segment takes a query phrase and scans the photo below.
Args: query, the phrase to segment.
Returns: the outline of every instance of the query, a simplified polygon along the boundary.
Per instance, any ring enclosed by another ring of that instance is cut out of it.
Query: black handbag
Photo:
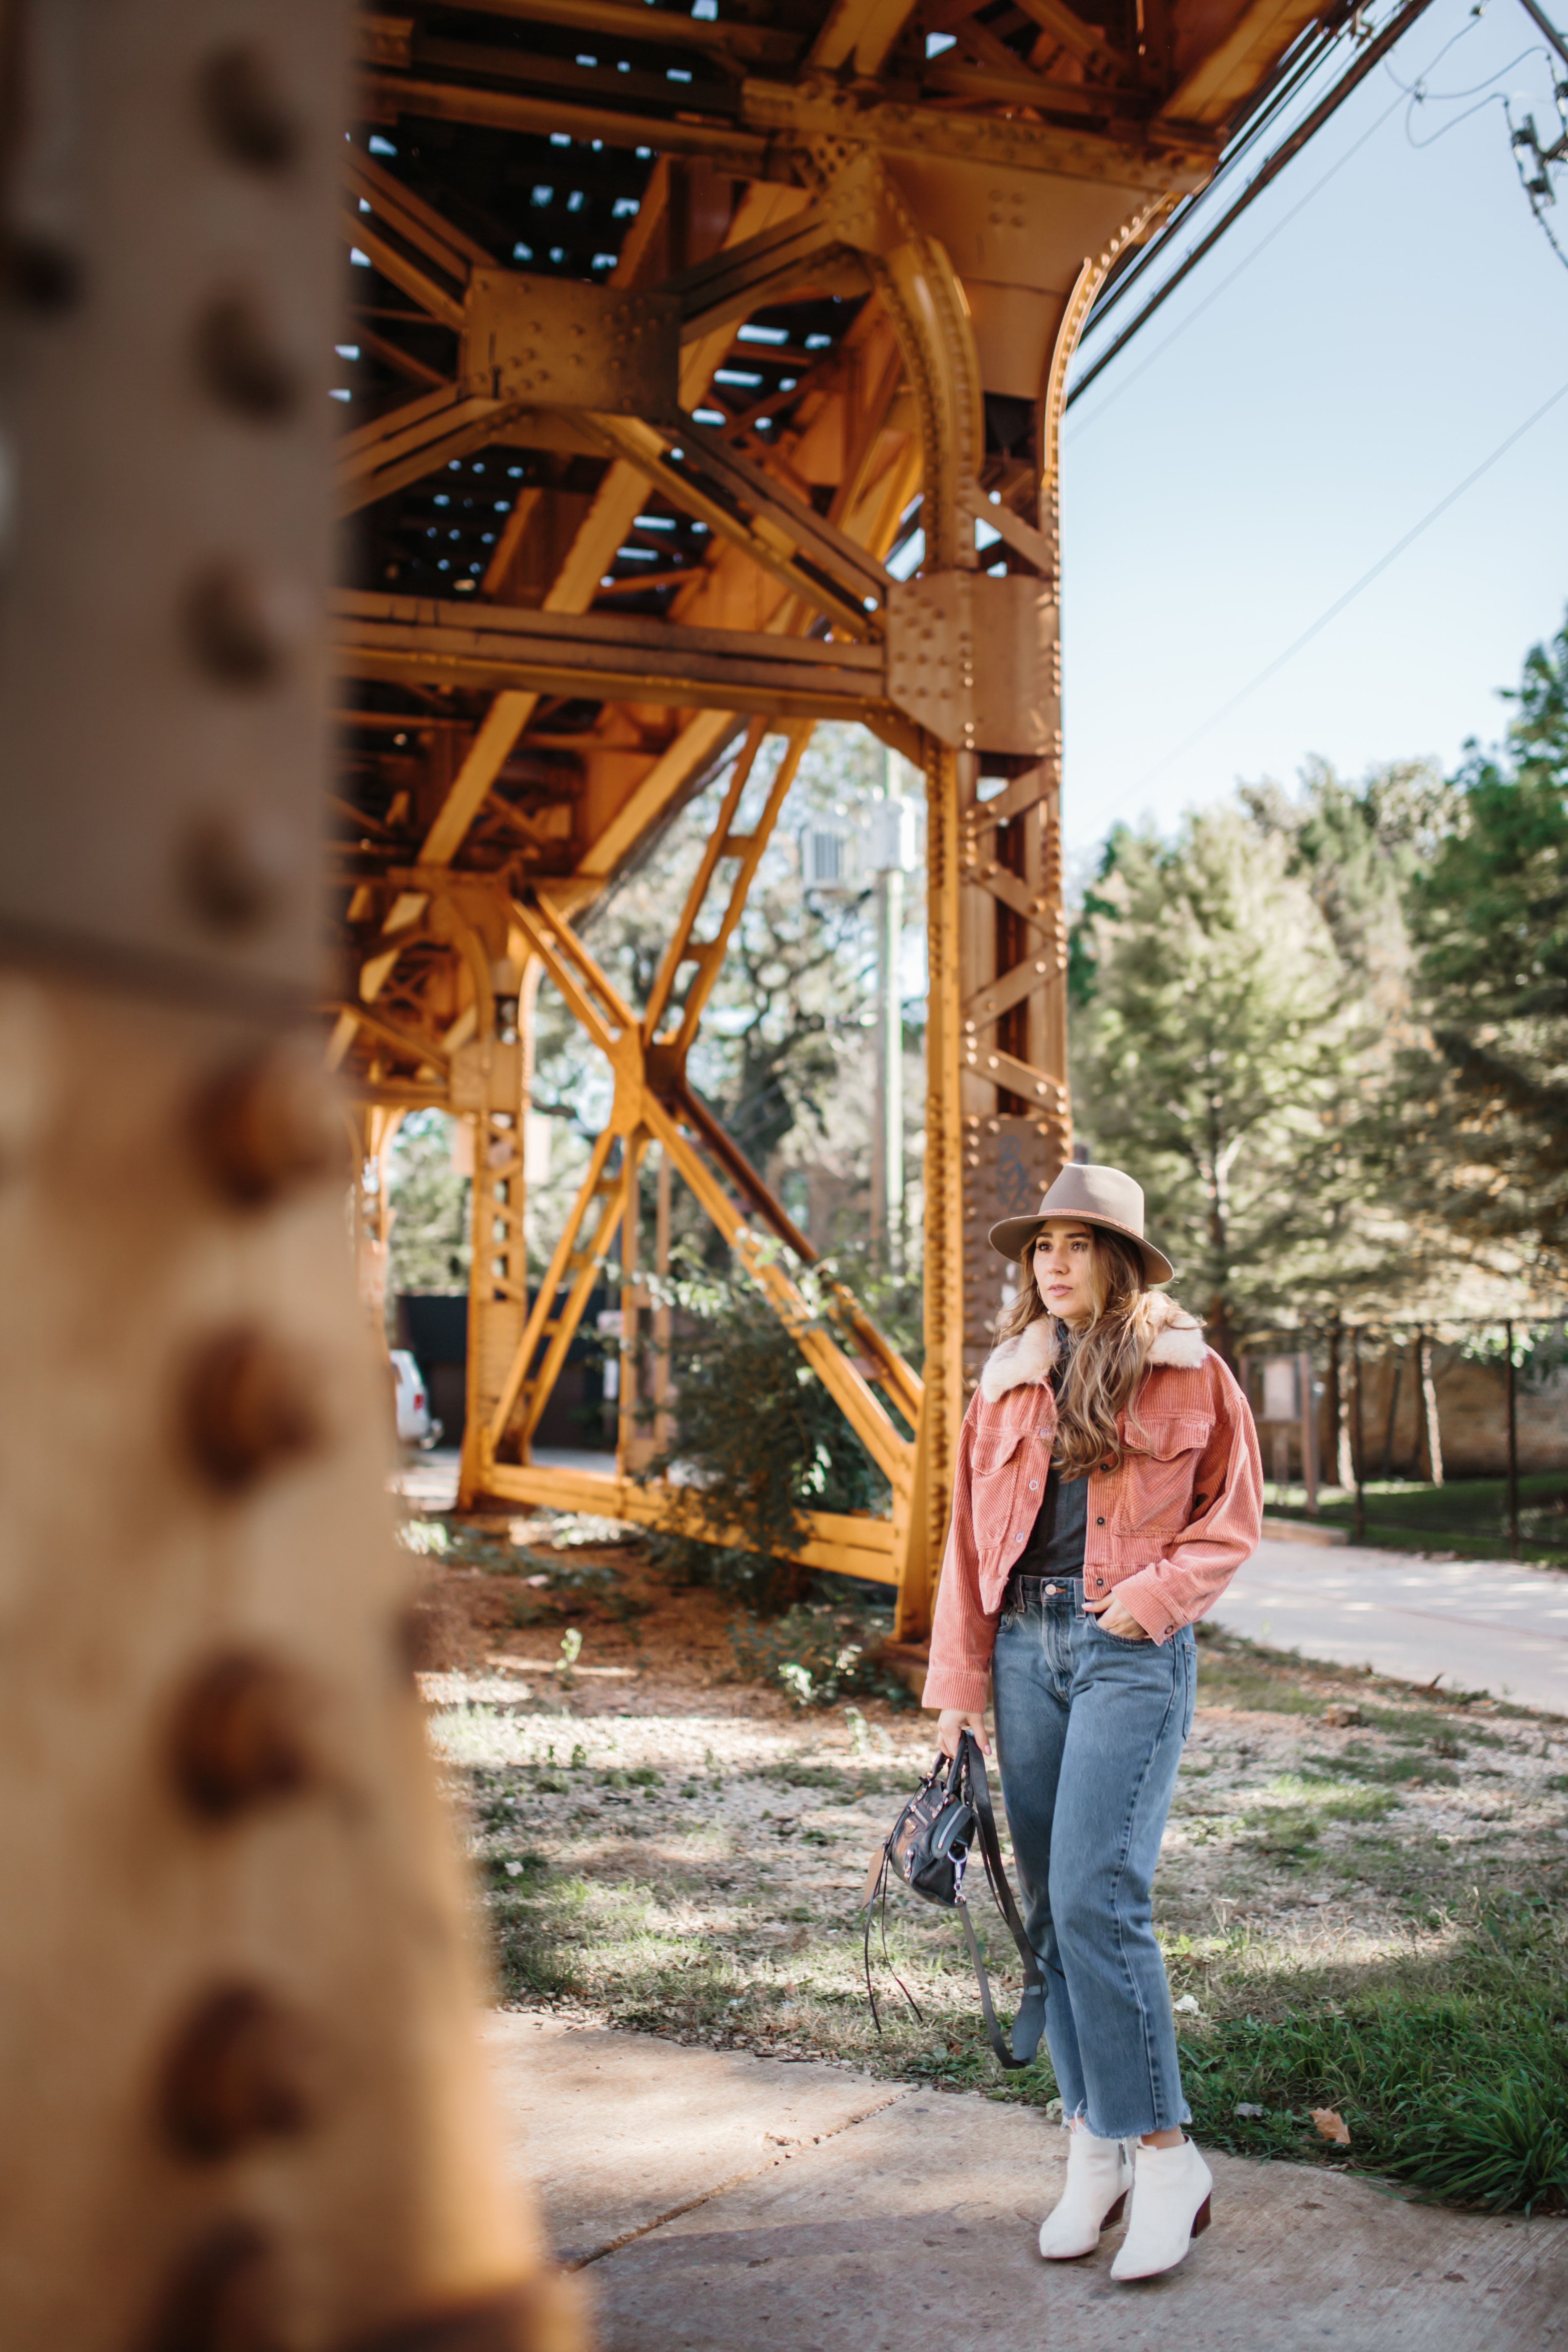
[[[1044,2027],[1046,1988],[1037,1958],[1028,1941],[1004,1868],[984,1760],[971,1733],[964,1730],[951,1761],[941,1754],[871,1862],[863,1894],[866,1981],[874,2023],[882,2030],[871,1975],[869,1944],[872,1916],[879,1898],[882,1907],[882,1950],[886,1961],[886,1906],[889,1879],[894,1873],[921,1897],[958,1912],[964,1929],[976,1977],[987,2039],[1000,2064],[1010,2071],[1028,2065],[1036,2054]],[[1017,1948],[1023,1966],[1025,1987],[1012,2027],[1010,2047],[995,2020],[987,1976],[963,1889],[967,1861],[977,1838],[990,1891]],[[924,2021],[918,2005],[888,1960],[889,1968],[915,2016]]]

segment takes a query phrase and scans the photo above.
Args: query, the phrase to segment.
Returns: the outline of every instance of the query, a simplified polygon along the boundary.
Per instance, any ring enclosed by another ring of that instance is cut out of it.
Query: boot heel
[[[1212,2198],[1206,2196],[1193,2220],[1191,2236],[1194,2238],[1205,2231],[1210,2226]]]
[[[1121,2220],[1126,2202],[1126,2192],[1123,2192],[1108,2210],[1101,2225],[1103,2229],[1113,2226]]]

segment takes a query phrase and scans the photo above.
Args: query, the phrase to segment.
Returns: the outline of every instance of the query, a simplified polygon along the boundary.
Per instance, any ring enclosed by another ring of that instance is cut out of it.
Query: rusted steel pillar
[[[342,1111],[296,1032],[320,990],[321,618],[328,573],[326,390],[340,289],[334,223],[346,9],[301,0],[241,14],[198,0],[72,10],[35,0],[8,11],[1,182],[0,446],[16,491],[0,571],[0,716],[7,844],[0,866],[0,1428],[5,1506],[0,1523],[0,1964],[8,2031],[1,2124],[0,2338],[11,2352],[346,2345],[477,2342],[564,2346],[577,2332],[500,2164],[480,2073],[466,1893],[428,1767],[409,1650],[408,1588],[388,1515],[389,1401],[354,1288]]]

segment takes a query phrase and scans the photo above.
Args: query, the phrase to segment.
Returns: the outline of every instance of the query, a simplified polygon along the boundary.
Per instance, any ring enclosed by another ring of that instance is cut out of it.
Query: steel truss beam
[[[950,112],[940,107],[876,100],[830,84],[792,85],[759,79],[743,83],[740,124],[689,120],[371,70],[359,80],[361,119],[391,125],[405,115],[536,134],[559,130],[574,139],[628,148],[648,141],[668,154],[705,157],[719,170],[753,180],[787,171],[788,142],[838,141],[895,155],[933,155],[1134,189],[1197,186],[1211,172],[1221,144],[1199,125],[1121,120],[1110,137],[1010,118]]]
[[[657,151],[660,158],[607,289],[564,285],[540,298],[526,350],[510,336],[523,285],[385,175],[348,167],[363,211],[344,223],[432,325],[456,338],[452,373],[342,444],[340,500],[360,507],[489,438],[552,454],[509,517],[472,604],[355,593],[337,600],[332,658],[341,675],[417,697],[489,695],[415,858],[361,853],[360,919],[383,928],[359,974],[359,1005],[395,985],[384,1031],[358,1024],[361,1093],[391,1112],[420,1090],[470,1083],[468,1060],[419,1059],[421,1034],[443,1038],[467,996],[419,1008],[444,873],[479,821],[508,873],[490,885],[526,969],[547,971],[616,1072],[616,1110],[515,1343],[465,1477],[520,1499],[560,1499],[583,1483],[528,1463],[528,1444],[595,1276],[619,1231],[623,1280],[622,1470],[647,1443],[631,1378],[639,1302],[637,1171],[646,1151],[682,1177],[784,1318],[894,1487],[886,1540],[905,1639],[928,1626],[960,1423],[993,1328],[999,1287],[984,1236],[994,1217],[1029,1204],[1071,1146],[1061,889],[1058,455],[1068,364],[1097,290],[1123,251],[1213,170],[1233,87],[1252,86],[1306,19],[1306,0],[1227,0],[1226,26],[1183,34],[1190,112],[1153,34],[1136,57],[1061,0],[1022,0],[1011,26],[963,0],[932,0],[919,26],[954,33],[952,55],[918,68],[906,0],[834,0],[814,31],[752,26],[584,0],[483,0],[480,12],[591,32],[595,58],[488,47],[388,20],[373,30],[360,87],[367,121],[411,117]],[[733,828],[765,728],[854,718],[924,769],[929,814],[924,1383],[915,1381],[845,1297],[834,1310],[877,1377],[860,1377],[757,1239],[763,1227],[809,1262],[809,1246],[685,1081],[684,1063],[784,787],[748,837]],[[618,998],[570,923],[749,714],[752,722],[641,1021]],[[637,782],[593,800],[573,864],[550,876],[528,855],[538,828],[489,796],[546,697],[599,705],[598,741],[664,722]],[[693,418],[742,325],[778,304],[852,298],[855,327],[721,426]],[[657,621],[600,604],[634,588],[615,553],[646,499],[707,531],[702,551],[655,574],[672,600]],[[549,464],[610,462],[552,579],[538,563],[552,507]],[[601,69],[598,47],[618,38],[681,45],[725,69],[674,99],[635,57]],[[574,303],[586,342],[577,392],[540,348]],[[913,580],[890,579],[882,562],[918,499],[924,558]],[[625,1486],[605,1506],[638,1517],[675,1506]],[[697,214],[730,179],[744,190],[696,235]],[[723,866],[729,888],[716,928],[702,918]],[[923,95],[884,79],[894,50]],[[337,1043],[356,1032],[353,989],[343,994]]]
[[[428,683],[535,695],[658,700],[685,708],[754,711],[793,718],[864,721],[913,750],[918,733],[885,698],[882,648],[833,640],[708,630],[616,615],[561,614],[338,592],[332,659],[337,675],[405,685]]]
[[[601,1138],[486,1433],[485,1475],[497,1458],[519,1399],[531,1391],[520,1437],[524,1447],[539,1415],[532,1400],[548,1392],[542,1371],[531,1387],[531,1357],[554,1314],[554,1298],[575,1262],[580,1293],[551,1331],[559,1363],[592,1284],[592,1262],[601,1258],[625,1205],[606,1208],[591,1250],[574,1244],[593,1196],[603,1189],[611,1136],[622,1138],[624,1168],[633,1160],[644,1136],[657,1141],[783,1321],[897,1493],[911,1475],[911,1446],[875,1398],[866,1380],[815,1318],[800,1290],[766,1250],[683,1130],[685,1024],[667,1040],[650,1034],[668,999],[668,986],[641,1023],[542,892],[537,909],[516,908],[518,925],[575,1017],[616,1073],[616,1098],[610,1124]],[[805,740],[802,735],[790,746],[752,836],[716,937],[725,942]],[[899,1402],[918,1409],[921,1385],[857,1307],[843,1294],[856,1338],[872,1339],[879,1373]],[[717,974],[717,960],[708,956],[699,963],[698,1006]],[[685,927],[688,940],[707,893],[689,898]],[[766,1189],[750,1171],[752,1193]],[[678,947],[675,968],[688,959]],[[659,1095],[675,1097],[675,1112]]]

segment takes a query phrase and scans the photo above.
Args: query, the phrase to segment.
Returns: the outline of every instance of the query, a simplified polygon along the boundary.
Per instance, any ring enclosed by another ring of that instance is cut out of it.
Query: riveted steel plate
[[[626,291],[498,269],[479,268],[469,280],[463,344],[464,387],[473,394],[652,418],[674,415],[679,405],[679,303],[674,296]]]
[[[455,1114],[470,1113],[489,1109],[516,1111],[522,1096],[521,1046],[516,1042],[496,1041],[485,1046],[474,1042],[459,1047],[452,1057],[448,1106]]]
[[[6,117],[19,128],[6,159],[5,241],[32,269],[11,271],[0,317],[0,950],[215,1003],[308,1000],[321,979],[318,856],[325,750],[321,624],[331,548],[329,371],[343,285],[331,231],[339,202],[339,78],[348,11],[304,0],[235,13],[198,0],[103,0],[90,9],[30,7]]]
[[[1049,588],[1031,576],[995,576],[956,570],[889,585],[886,633],[888,698],[950,748],[1037,756],[1060,748],[1057,608]]]
[[[989,1228],[1005,1218],[1033,1213],[1060,1165],[1060,1154],[1041,1121],[1034,1117],[1001,1116],[965,1123],[963,1155],[964,1335],[963,1352],[966,1381],[972,1383],[994,1340],[994,1319],[1003,1303],[1005,1286],[1021,1278],[1018,1267],[1009,1265],[988,1244]]]

